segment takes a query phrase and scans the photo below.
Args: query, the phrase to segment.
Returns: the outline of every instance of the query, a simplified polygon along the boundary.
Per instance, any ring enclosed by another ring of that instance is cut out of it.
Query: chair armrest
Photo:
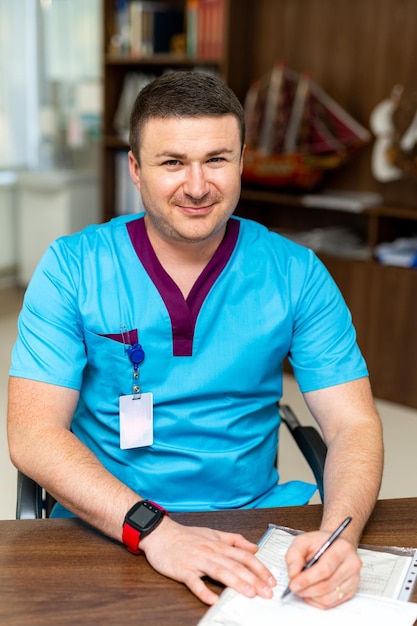
[[[18,470],[17,483],[17,494],[16,519],[33,519],[42,518],[42,509],[43,505],[42,498],[42,488],[34,481]]]
[[[316,480],[321,500],[323,503],[324,497],[323,478],[325,461],[327,452],[327,448],[318,430],[311,426],[301,425],[298,419],[292,410],[288,405],[279,405],[279,409],[282,421],[285,423],[310,467]]]

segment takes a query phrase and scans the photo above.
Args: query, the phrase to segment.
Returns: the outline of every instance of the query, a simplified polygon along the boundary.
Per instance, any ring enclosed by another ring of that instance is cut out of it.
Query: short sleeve
[[[337,285],[323,264],[314,253],[310,252],[310,261],[304,268],[304,275],[300,283],[300,289],[295,307],[293,333],[289,359],[302,392],[310,391],[346,382],[368,375],[367,367],[356,341],[356,335],[350,312]]]
[[[56,241],[48,248],[35,271],[25,294],[23,305],[18,321],[18,337],[12,352],[10,375],[77,389],[81,387],[82,375],[86,361],[86,355],[78,304],[79,265],[75,255],[70,252],[63,238]]]

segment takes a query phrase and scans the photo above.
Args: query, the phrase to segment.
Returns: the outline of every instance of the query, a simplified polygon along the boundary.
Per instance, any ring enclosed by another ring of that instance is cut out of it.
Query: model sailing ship
[[[315,83],[305,74],[300,74],[282,64],[276,64],[271,71],[250,87],[244,103],[247,128],[243,178],[245,182],[265,185],[274,187],[306,190],[314,188],[322,179],[326,170],[335,168],[342,164],[351,154],[370,141],[371,134],[356,121]]]

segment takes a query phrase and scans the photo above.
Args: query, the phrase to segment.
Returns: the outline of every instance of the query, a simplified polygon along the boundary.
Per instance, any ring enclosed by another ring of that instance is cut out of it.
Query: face
[[[226,223],[236,206],[239,198],[242,167],[242,157],[238,122],[234,116],[227,115],[220,117],[151,119],[145,124],[141,138],[139,165],[130,151],[129,158],[130,174],[133,182],[140,191],[146,211],[145,221],[152,243],[156,237],[172,244],[220,243],[224,233]]]

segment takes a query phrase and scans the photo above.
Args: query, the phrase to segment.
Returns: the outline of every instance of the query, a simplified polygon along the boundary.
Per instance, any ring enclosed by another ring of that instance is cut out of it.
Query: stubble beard
[[[207,242],[225,229],[228,220],[233,211],[228,212],[220,216],[218,221],[214,223],[214,227],[205,232],[204,226],[201,230],[198,223],[210,219],[210,214],[198,216],[198,214],[190,216],[184,215],[185,227],[181,229],[181,219],[176,227],[175,222],[165,218],[163,214],[152,211],[148,213],[148,217],[154,228],[165,240],[180,243],[186,243],[195,244]],[[169,202],[169,206],[175,211],[177,206],[184,206],[193,207],[197,209],[201,206],[223,203],[223,199],[219,195],[213,198],[207,197],[197,200],[190,198],[174,198]],[[192,223],[197,226],[195,234],[193,234],[193,230]]]

